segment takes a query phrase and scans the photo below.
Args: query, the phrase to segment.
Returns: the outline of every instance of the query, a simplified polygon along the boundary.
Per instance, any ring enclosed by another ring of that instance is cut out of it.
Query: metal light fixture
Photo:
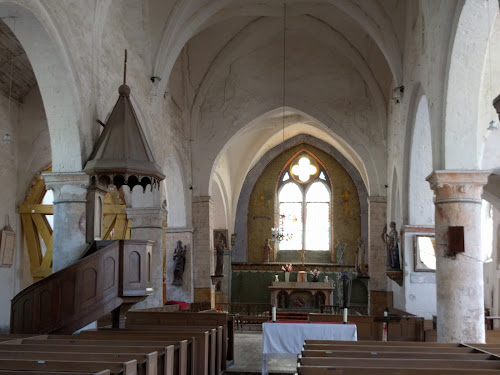
[[[271,228],[271,234],[273,241],[277,242],[290,240],[294,237],[292,233],[285,233],[284,228],[285,215],[281,214],[279,216],[279,223],[278,228]]]
[[[285,115],[286,93],[286,30],[287,32],[286,23],[286,2],[283,9],[283,66],[282,89],[282,156],[284,161],[285,124]],[[285,233],[284,229],[284,225],[286,217],[284,214],[279,214],[278,227],[271,228],[271,234],[273,241],[278,242],[282,241],[286,241],[292,239],[293,235],[292,233]]]
[[[488,126],[487,130],[492,131],[494,131],[498,129],[498,123],[496,121],[492,120],[489,124],[489,128]]]

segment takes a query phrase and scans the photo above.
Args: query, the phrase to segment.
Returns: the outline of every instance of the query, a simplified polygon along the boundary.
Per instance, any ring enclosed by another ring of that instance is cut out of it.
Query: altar
[[[323,282],[287,282],[275,281],[269,287],[271,299],[271,305],[278,307],[276,308],[297,309],[319,309],[321,305],[333,305],[333,294],[334,286],[333,281]]]

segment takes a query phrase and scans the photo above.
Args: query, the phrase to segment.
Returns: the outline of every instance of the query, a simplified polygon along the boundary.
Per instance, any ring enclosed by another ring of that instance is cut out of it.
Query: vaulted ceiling
[[[6,97],[17,101],[22,102],[25,96],[30,92],[33,87],[37,86],[36,78],[28,58],[22,46],[9,27],[6,23],[0,20],[0,92]]]

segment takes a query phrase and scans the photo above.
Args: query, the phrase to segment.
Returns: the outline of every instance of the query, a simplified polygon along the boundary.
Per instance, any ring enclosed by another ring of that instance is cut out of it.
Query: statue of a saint
[[[363,240],[360,236],[358,239],[358,245],[356,251],[356,270],[359,274],[364,275],[365,273],[365,264],[364,260],[365,254],[365,245]]]
[[[385,226],[382,234],[382,238],[386,244],[387,252],[387,268],[394,270],[400,270],[399,248],[398,241],[398,234],[396,228],[396,223],[391,221],[390,226],[391,230],[387,234],[387,226]]]
[[[220,236],[218,236],[215,247],[216,257],[215,276],[223,276],[223,260],[225,249],[225,244],[223,240]]]
[[[335,248],[337,260],[338,265],[339,264],[344,264],[344,258],[345,244],[341,243],[342,242],[337,241]]]
[[[263,255],[263,262],[269,262],[270,254],[272,249],[270,245],[270,239],[266,239],[265,246],[264,244],[263,250],[264,248]]]
[[[182,241],[178,240],[177,243],[177,247],[175,248],[173,257],[174,263],[173,276],[173,280],[172,285],[183,285],[183,273],[185,268],[186,254],[186,245],[182,246]]]

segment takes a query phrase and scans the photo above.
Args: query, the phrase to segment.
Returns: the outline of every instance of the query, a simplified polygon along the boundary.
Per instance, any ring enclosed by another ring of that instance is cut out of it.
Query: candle
[[[276,320],[276,307],[274,306],[272,306],[272,321],[275,322]]]
[[[345,308],[344,307],[343,321],[345,325],[347,322],[347,310],[349,309]]]

